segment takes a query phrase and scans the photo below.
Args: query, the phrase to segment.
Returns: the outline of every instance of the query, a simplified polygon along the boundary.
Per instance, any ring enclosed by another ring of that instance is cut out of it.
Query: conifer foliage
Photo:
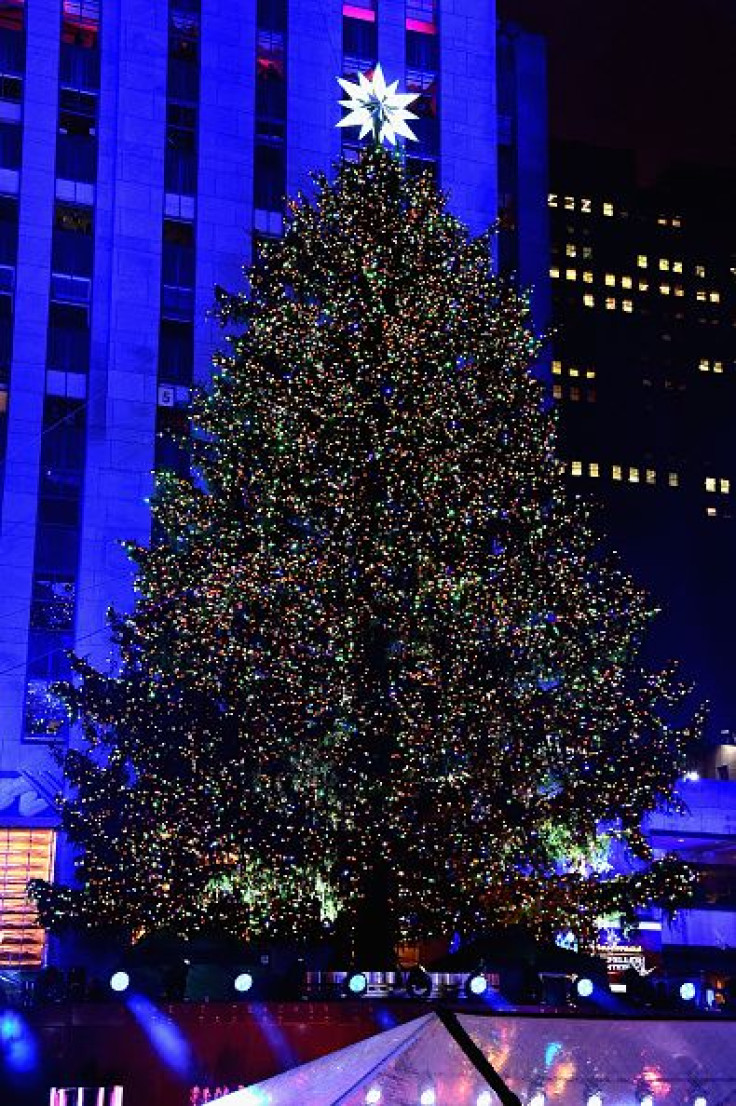
[[[679,729],[671,720],[683,692],[672,673],[645,670],[640,651],[653,612],[646,597],[599,548],[584,507],[567,499],[555,450],[555,419],[529,366],[538,352],[525,301],[491,273],[489,237],[472,238],[428,177],[412,178],[396,155],[373,149],[340,167],[333,183],[317,177],[315,198],[292,201],[284,238],[263,245],[243,295],[219,293],[220,316],[228,334],[211,385],[195,403],[189,445],[191,476],[159,473],[153,507],[156,542],[129,550],[138,571],[135,609],[111,620],[120,660],[112,675],[76,660],[77,683],[63,693],[87,740],[64,761],[70,796],[62,804],[62,828],[80,850],[78,886],[34,884],[41,920],[54,928],[120,923],[135,936],[166,926],[186,935],[208,926],[245,937],[311,938],[331,927],[355,935],[367,919],[380,918],[393,939],[479,930],[487,924],[521,923],[543,936],[566,928],[588,936],[597,917],[655,899],[672,908],[686,896],[692,877],[671,858],[653,858],[640,829],[647,812],[670,804],[699,720]],[[611,852],[630,858],[622,871],[608,868]]]

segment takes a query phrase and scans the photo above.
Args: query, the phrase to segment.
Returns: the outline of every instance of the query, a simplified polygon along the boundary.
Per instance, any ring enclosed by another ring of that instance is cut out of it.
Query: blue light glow
[[[182,1077],[189,1076],[194,1068],[193,1056],[188,1042],[179,1026],[152,1002],[143,996],[133,994],[127,1001],[128,1008],[145,1034],[156,1053],[169,1069]]]
[[[691,1001],[695,998],[696,990],[694,983],[687,981],[680,986],[680,996],[683,1001]]]
[[[247,972],[241,972],[236,977],[234,981],[234,989],[239,993],[246,993],[251,990],[253,983],[253,978],[251,974]]]
[[[117,993],[122,993],[126,991],[130,984],[130,978],[127,972],[120,970],[122,971],[116,971],[111,977],[109,983],[111,990]]]
[[[364,973],[359,972],[351,975],[348,980],[348,988],[352,995],[361,995],[366,992],[368,985],[368,980]]]
[[[583,998],[587,998],[592,995],[594,988],[593,983],[589,978],[583,977],[578,980],[576,987],[578,995]]]
[[[488,985],[486,978],[482,975],[476,974],[471,976],[468,982],[469,991],[475,996],[481,996],[486,992]]]
[[[0,1057],[2,1061],[2,1066],[12,1073],[26,1073],[33,1070],[37,1061],[37,1049],[35,1040],[29,1026],[18,1012],[10,1010],[4,1010],[0,1015]]]

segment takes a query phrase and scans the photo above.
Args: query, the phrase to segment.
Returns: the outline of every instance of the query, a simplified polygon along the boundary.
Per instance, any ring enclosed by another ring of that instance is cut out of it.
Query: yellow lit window
[[[633,286],[633,282],[631,276],[621,276],[621,284],[622,288],[627,289],[631,289]]]
[[[549,274],[552,279],[556,279],[560,277],[560,269],[557,267],[550,267]]]
[[[560,360],[552,360],[552,373],[555,375],[560,375],[562,372],[562,364]]]
[[[633,313],[633,301],[626,299],[622,300],[622,310],[627,313]]]
[[[730,480],[722,477],[719,481],[719,489],[722,494],[730,494]]]
[[[696,293],[696,298],[698,302],[706,302],[706,294],[704,290],[698,290]]]
[[[629,482],[634,483],[639,483],[639,469],[635,467],[629,467],[628,478]]]
[[[637,256],[637,266],[640,268],[646,268],[648,264],[648,259],[646,255],[641,254]]]
[[[551,208],[556,208],[558,205],[558,199],[557,194],[553,193],[549,193],[548,198],[548,206]]]
[[[588,293],[583,296],[583,300],[584,306],[591,308],[595,306],[595,300],[592,294]]]
[[[652,469],[647,469],[645,478],[647,484],[652,485],[656,483],[656,471]]]
[[[678,273],[683,273],[683,264],[681,260],[675,260],[672,264],[672,268],[673,272]]]
[[[679,487],[679,475],[673,471],[668,474],[668,482],[669,486],[675,488]]]
[[[564,208],[567,210],[575,210],[575,201],[574,197],[570,196],[564,196]]]
[[[578,368],[572,366],[569,370],[569,374],[570,376],[575,378],[579,377],[580,373]]]
[[[724,365],[722,361],[713,361],[713,371],[718,374],[722,374],[724,370]]]
[[[684,288],[678,285],[674,287],[674,293],[676,297],[684,297]]]
[[[615,287],[616,283],[616,279],[615,275],[610,273],[606,273],[604,280],[605,285],[609,287]]]
[[[704,265],[695,265],[695,273],[697,277],[701,278],[705,278],[706,273]]]
[[[608,297],[605,302],[606,310],[616,310],[616,299],[613,297]]]
[[[717,517],[717,508],[710,506],[706,508],[706,513],[708,517]]]
[[[591,213],[592,209],[592,202],[590,198],[581,198],[581,211],[584,213]]]
[[[603,202],[603,215],[609,217],[614,215],[614,208],[612,202]]]
[[[577,248],[575,244],[571,243],[566,243],[566,256],[575,258],[577,255]]]
[[[662,295],[669,295],[671,291],[671,286],[668,284],[660,284],[659,290]]]
[[[0,966],[4,968],[40,968],[43,964],[45,948],[45,934],[36,924],[36,911],[26,896],[26,884],[33,878],[50,879],[53,866],[55,835],[52,829],[5,828],[0,830],[0,916],[2,920],[2,940],[0,944]]]
[[[600,474],[599,467],[599,463],[595,462],[589,462],[589,473],[590,477],[598,478]]]
[[[622,467],[618,465],[612,465],[612,476],[613,480],[618,481],[622,480]]]
[[[720,303],[720,292],[714,291],[710,293],[709,300],[713,303]]]
[[[665,258],[659,258],[659,267],[660,271],[669,271],[670,265],[669,260]]]
[[[586,371],[585,375],[586,379],[591,380],[595,379],[597,373],[593,370],[586,370]]]
[[[558,400],[562,398],[563,392],[562,385],[555,383],[552,390],[553,398]]]
[[[659,216],[657,220],[657,224],[660,226],[667,226],[668,222],[667,218],[663,216]]]
[[[710,369],[710,363],[708,359],[699,359],[699,367],[700,371],[704,372],[708,372]]]
[[[576,269],[568,268],[565,274],[567,281],[577,281],[577,273]]]
[[[582,278],[585,283],[592,284],[594,279],[593,272],[588,270],[587,270],[582,273]]]
[[[681,217],[672,217],[672,227],[677,228],[681,228],[682,224]]]
[[[582,476],[582,461],[571,461],[571,474],[574,476]]]
[[[705,491],[713,493],[716,491],[716,479],[713,477],[706,477],[705,480]]]
[[[649,286],[648,282],[639,280],[638,285],[638,290],[641,292],[646,292],[649,290]]]

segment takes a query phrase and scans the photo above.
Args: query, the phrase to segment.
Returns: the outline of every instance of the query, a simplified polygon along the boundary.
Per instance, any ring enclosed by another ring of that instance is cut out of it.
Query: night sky
[[[549,52],[551,129],[553,137],[637,149],[643,179],[650,179],[657,171],[679,161],[736,168],[736,4],[731,0],[621,0],[615,4],[601,0],[498,0],[499,14],[548,36]]]

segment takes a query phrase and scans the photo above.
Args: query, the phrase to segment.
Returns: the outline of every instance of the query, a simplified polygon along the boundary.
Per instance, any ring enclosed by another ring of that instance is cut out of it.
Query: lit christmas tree
[[[376,924],[389,942],[517,922],[546,937],[565,929],[589,938],[598,917],[656,900],[671,909],[687,897],[692,877],[671,858],[654,861],[640,828],[647,812],[676,803],[674,787],[700,723],[677,726],[674,712],[684,693],[671,672],[649,673],[639,654],[653,612],[645,596],[613,562],[600,556],[584,507],[565,498],[561,466],[555,456],[555,420],[529,367],[538,351],[525,301],[490,272],[488,237],[471,238],[428,176],[412,179],[397,156],[378,147],[341,166],[335,184],[319,177],[315,199],[291,202],[285,237],[265,244],[249,274],[248,296],[220,293],[220,315],[229,335],[210,389],[194,405],[190,443],[192,478],[162,472],[153,503],[157,542],[129,550],[138,568],[138,598],[132,615],[112,619],[121,663],[111,676],[77,661],[78,685],[64,693],[89,745],[65,758],[71,796],[62,805],[62,828],[80,849],[78,888],[35,883],[41,921],[52,928],[119,924],[137,936],[166,926],[186,935],[211,926],[245,937],[311,938],[331,927],[355,937]],[[605,860],[613,843],[633,861],[627,874],[615,874]]]

